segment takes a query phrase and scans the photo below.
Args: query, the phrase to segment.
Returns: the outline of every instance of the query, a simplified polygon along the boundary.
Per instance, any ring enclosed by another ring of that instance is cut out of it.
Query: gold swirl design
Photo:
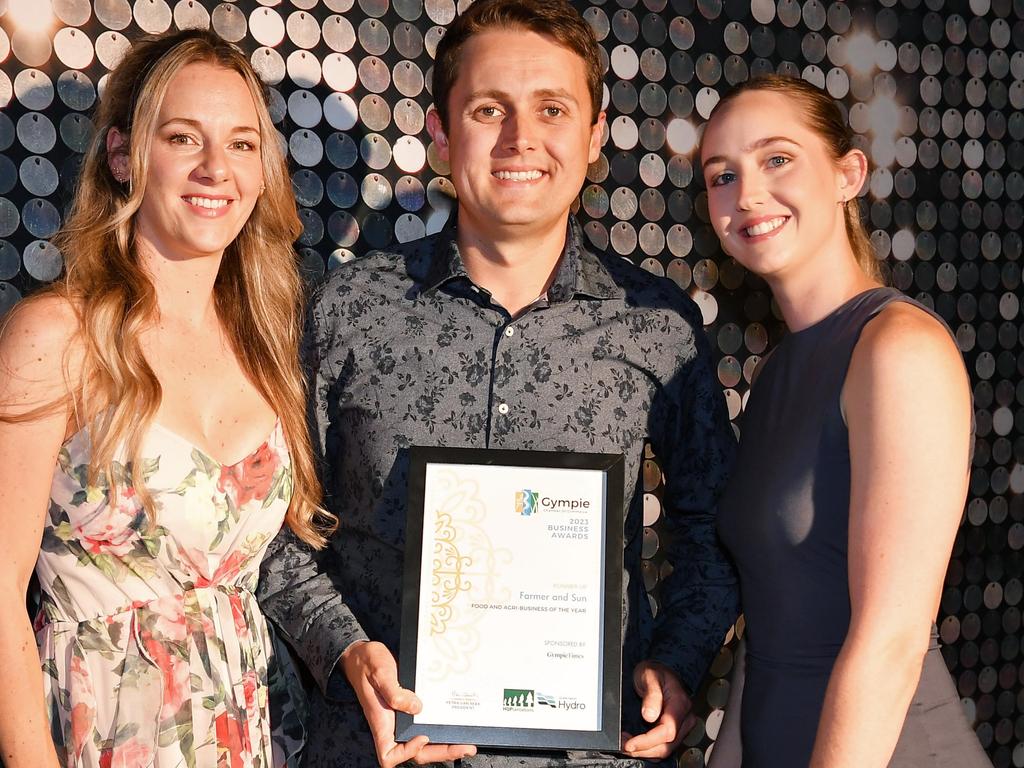
[[[430,639],[435,648],[432,661],[424,671],[431,680],[442,680],[454,672],[464,672],[471,666],[473,657],[480,646],[480,635],[477,626],[482,612],[468,603],[470,589],[473,599],[491,602],[507,599],[506,589],[500,587],[499,570],[512,561],[511,552],[504,548],[495,547],[482,524],[486,515],[486,506],[481,497],[477,482],[459,477],[456,472],[446,471],[437,478],[433,499],[435,540],[431,558],[431,599],[429,615]]]
[[[456,542],[456,530],[452,523],[452,516],[438,509],[435,521],[435,536],[432,563],[431,616],[431,635],[444,634],[453,612],[451,605],[460,592],[469,590],[472,586],[472,582],[464,578],[464,569],[469,567],[473,561],[471,557],[461,555]]]

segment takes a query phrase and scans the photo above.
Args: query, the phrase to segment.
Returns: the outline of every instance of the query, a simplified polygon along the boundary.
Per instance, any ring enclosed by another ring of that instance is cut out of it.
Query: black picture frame
[[[476,464],[496,466],[599,470],[604,473],[605,489],[603,560],[601,663],[602,671],[600,729],[591,731],[519,727],[415,723],[412,715],[396,712],[396,741],[403,742],[424,734],[434,743],[452,743],[536,750],[551,749],[621,751],[622,615],[624,497],[624,457],[620,454],[577,453],[540,451],[412,446],[410,452],[405,560],[403,578],[401,638],[398,662],[400,683],[404,688],[415,689],[421,579],[426,471],[429,464]]]

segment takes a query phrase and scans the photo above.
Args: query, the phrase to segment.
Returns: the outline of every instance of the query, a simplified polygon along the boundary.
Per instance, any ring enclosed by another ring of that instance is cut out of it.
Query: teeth
[[[530,181],[539,179],[542,175],[542,172],[538,170],[533,170],[529,171],[498,171],[493,174],[500,180],[523,181]]]
[[[780,227],[786,221],[785,217],[778,217],[757,224],[753,226],[749,227],[744,230],[747,235],[751,237],[766,234]]]
[[[202,197],[194,196],[185,198],[187,202],[193,205],[209,209],[217,209],[225,207],[229,202],[229,200],[223,199],[213,199]]]

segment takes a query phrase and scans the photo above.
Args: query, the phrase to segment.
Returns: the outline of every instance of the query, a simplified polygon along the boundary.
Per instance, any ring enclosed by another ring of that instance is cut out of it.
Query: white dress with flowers
[[[263,444],[239,463],[224,466],[184,439],[154,423],[142,443],[143,474],[156,506],[155,516],[145,513],[131,487],[121,491],[112,505],[105,481],[89,488],[87,478],[90,443],[87,429],[76,434],[62,448],[54,476],[37,570],[43,605],[36,626],[52,734],[64,765],[110,768],[170,767],[263,768],[283,765],[296,736],[295,712],[282,713],[272,740],[268,692],[282,678],[269,630],[254,598],[260,561],[269,542],[281,527],[292,491],[291,465],[280,423]],[[117,463],[119,487],[128,470]]]

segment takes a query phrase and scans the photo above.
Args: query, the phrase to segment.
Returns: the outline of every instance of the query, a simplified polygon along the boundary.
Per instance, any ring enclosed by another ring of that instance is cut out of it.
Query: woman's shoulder
[[[48,292],[21,300],[0,323],[0,369],[15,381],[32,382],[43,388],[59,383],[63,387],[66,375],[76,367],[79,357],[79,314],[74,301],[54,292]]]
[[[944,323],[921,306],[912,301],[890,301],[865,327],[855,347],[851,362],[851,372],[856,379],[859,372],[880,380],[903,376],[916,378],[922,387],[928,380],[946,376],[966,377],[966,371],[962,356],[951,333]]]

